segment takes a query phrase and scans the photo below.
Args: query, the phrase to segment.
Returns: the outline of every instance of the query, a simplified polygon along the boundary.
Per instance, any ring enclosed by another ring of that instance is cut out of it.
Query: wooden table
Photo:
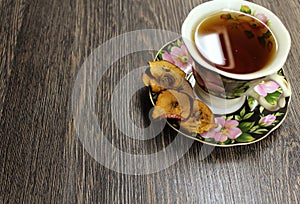
[[[143,129],[149,125],[148,113],[152,106],[149,100],[146,89],[142,88],[132,96],[128,108],[124,106],[117,113],[132,119],[140,131],[131,138],[119,129],[113,118],[112,100],[118,98],[114,93],[121,80],[134,71],[139,72],[155,55],[159,46],[180,34],[181,24],[191,9],[204,1],[198,0],[174,0],[160,1],[142,0],[62,1],[56,0],[50,1],[0,0],[1,17],[0,22],[0,175],[0,203],[300,203],[300,161],[299,157],[300,143],[299,135],[300,83],[299,59],[300,47],[299,24],[300,2],[296,0],[283,1],[277,0],[258,0],[254,2],[269,8],[280,17],[292,35],[292,48],[285,67],[285,72],[291,84],[293,93],[288,115],[283,124],[265,139],[252,145],[229,148],[216,148],[203,159],[203,145],[184,138],[167,126],[156,137],[143,140]],[[87,121],[87,126],[77,126],[80,110],[76,110],[77,105],[89,101],[85,97],[95,94],[94,99],[89,106],[94,108],[94,116],[107,141],[106,146],[96,146],[94,156],[80,132],[94,134],[88,127],[94,121]],[[95,53],[102,54],[102,59],[111,62],[106,70],[100,67],[95,73],[80,72]],[[138,163],[133,159],[127,161],[127,168],[122,167],[125,161],[118,157],[117,150],[133,155],[152,155],[151,160]],[[167,147],[177,139],[187,151],[182,153],[173,150],[173,154],[168,154]],[[89,75],[92,84],[98,82],[92,94],[90,87],[82,84],[80,79],[88,79]],[[126,87],[134,86],[140,79],[135,77],[124,81]],[[100,149],[96,148],[107,148],[107,157],[95,156]],[[119,42],[120,47],[107,44],[119,39],[124,40]],[[113,46],[112,50],[98,49],[104,46]],[[131,52],[125,47],[126,43],[133,46]],[[155,35],[148,36],[144,33],[155,32]],[[127,102],[119,98],[120,105]],[[119,94],[124,94],[121,88]],[[112,151],[111,146],[117,149]]]

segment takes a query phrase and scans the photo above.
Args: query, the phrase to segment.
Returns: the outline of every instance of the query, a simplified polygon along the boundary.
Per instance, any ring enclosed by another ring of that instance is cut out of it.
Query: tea
[[[276,40],[272,32],[266,24],[252,16],[244,13],[233,11],[221,11],[206,18],[199,24],[195,32],[195,39],[194,37],[195,44],[201,56],[210,64],[221,70],[232,73],[241,74],[245,74],[254,72],[264,68],[273,58],[277,50],[277,45]]]

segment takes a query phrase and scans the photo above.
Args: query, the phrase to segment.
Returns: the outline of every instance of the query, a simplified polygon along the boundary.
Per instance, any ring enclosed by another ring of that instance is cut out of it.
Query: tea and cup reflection
[[[272,32],[267,25],[249,14],[227,10],[229,11],[224,11],[213,14],[202,21],[197,27],[195,34],[195,44],[201,56],[209,63],[217,68],[231,73],[244,74],[250,73],[262,69],[273,58],[277,48],[277,44]]]
[[[290,87],[285,78],[278,73],[284,65],[290,49],[291,40],[289,33],[277,16],[267,9],[263,7],[253,3],[241,0],[232,0],[226,1],[218,0],[214,0],[199,5],[192,10],[185,20],[182,26],[182,38],[186,46],[189,53],[195,62],[193,70],[193,74],[196,81],[195,90],[196,95],[210,106],[215,114],[224,114],[233,112],[239,109],[244,103],[245,97],[250,96],[254,98],[263,106],[267,109],[273,111],[277,110],[285,106],[285,98],[291,95]],[[258,94],[254,91],[254,87],[262,81],[273,81],[278,84],[282,92],[276,104],[269,104],[264,97]]]

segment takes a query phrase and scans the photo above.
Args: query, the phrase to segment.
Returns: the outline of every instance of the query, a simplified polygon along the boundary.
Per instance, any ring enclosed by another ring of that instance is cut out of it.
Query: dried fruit
[[[173,90],[166,90],[159,94],[152,115],[153,119],[160,119],[169,118],[183,120],[181,119],[186,119],[189,117],[191,110],[191,99],[187,94],[178,92],[179,91]]]
[[[150,68],[150,69],[145,72],[142,77],[142,79],[145,85],[151,87],[152,92],[160,92],[164,90],[172,89],[176,90],[180,90],[180,92],[184,92],[192,97],[194,97],[193,91],[191,86],[184,77],[186,76],[185,72],[175,65],[167,61],[162,60],[160,61],[149,62]]]
[[[158,69],[158,70],[162,68],[164,68],[168,70],[171,70],[182,76],[184,79],[186,75],[186,73],[185,72],[175,65],[168,61],[164,60],[160,60],[160,61],[149,62],[149,64],[151,68],[150,70],[154,71]]]
[[[153,119],[174,119],[178,120],[181,127],[188,131],[200,134],[215,126],[214,123],[214,116],[210,109],[203,103],[195,98],[192,87],[186,79],[186,74],[177,66],[167,61],[162,60],[160,61],[149,62],[151,68],[146,70],[142,77],[143,82],[145,85],[150,87],[152,92],[158,93],[158,95],[152,115]]]
[[[198,100],[194,100],[193,106],[193,110],[191,112],[190,116],[187,120],[183,121],[180,122],[180,126],[186,130],[190,132],[192,132],[200,134],[204,132],[209,130],[209,129],[217,126],[214,123],[214,116],[213,114],[207,105],[202,102]]]

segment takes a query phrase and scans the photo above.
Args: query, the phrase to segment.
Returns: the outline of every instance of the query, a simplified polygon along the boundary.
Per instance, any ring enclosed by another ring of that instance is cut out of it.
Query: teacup
[[[243,0],[213,0],[199,5],[192,10],[187,17],[184,22],[181,29],[183,41],[195,63],[193,70],[194,77],[196,81],[195,91],[197,96],[206,101],[212,107],[215,114],[224,114],[233,112],[239,109],[243,104],[246,96],[250,96],[257,100],[259,104],[270,111],[274,111],[284,107],[286,102],[285,98],[291,95],[290,87],[285,78],[277,73],[285,64],[291,45],[291,39],[289,33],[279,18],[269,10],[259,5]],[[274,36],[276,40],[277,48],[273,58],[263,68],[253,72],[240,74],[220,69],[208,62],[200,53],[195,41],[195,33],[200,23],[209,16],[221,11],[237,11],[242,12],[246,9],[247,15],[251,15],[267,26]],[[257,93],[254,88],[263,81],[266,82],[271,81],[275,82],[281,89],[281,94],[276,104],[270,104],[264,97]],[[268,25],[264,21],[268,20]]]

